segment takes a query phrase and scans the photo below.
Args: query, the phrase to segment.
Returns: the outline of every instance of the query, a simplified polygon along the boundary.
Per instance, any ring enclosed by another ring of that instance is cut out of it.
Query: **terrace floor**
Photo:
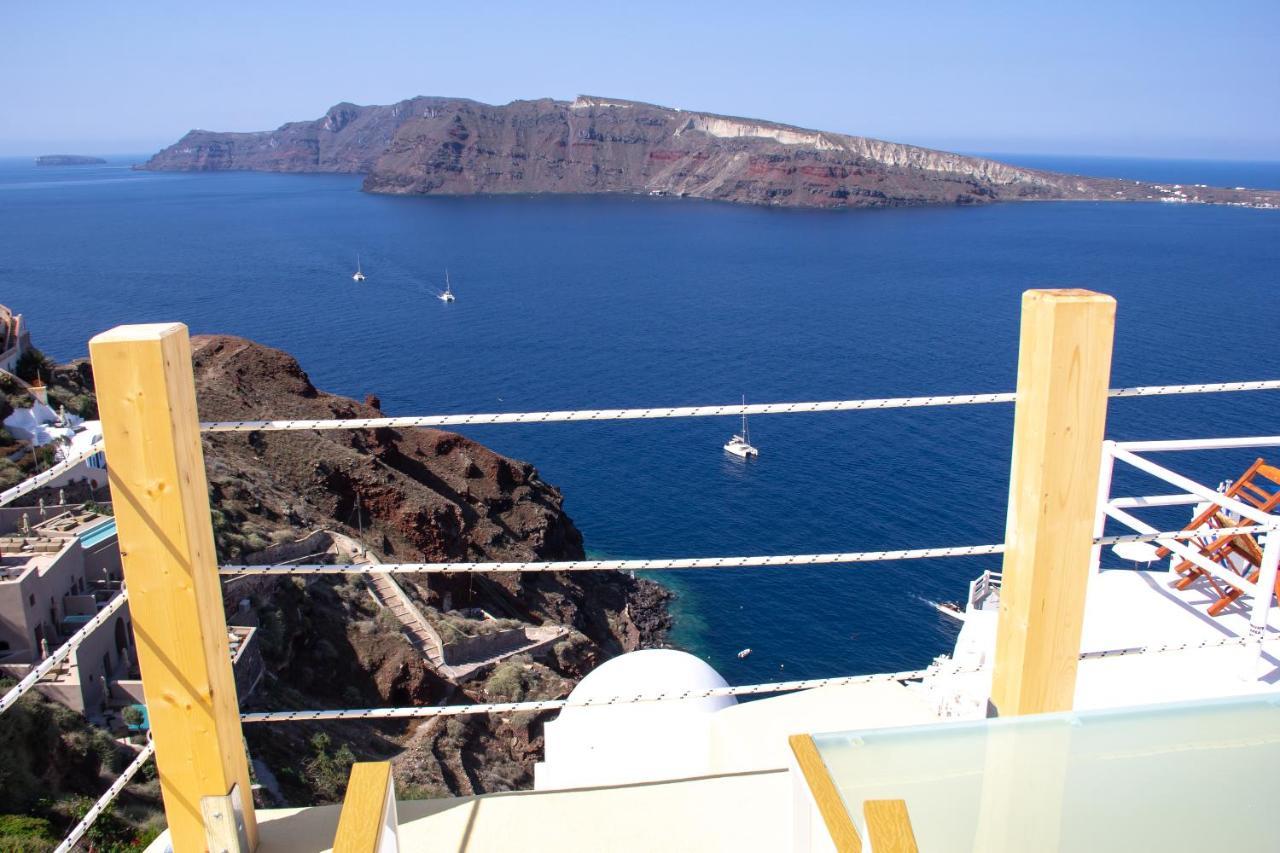
[[[542,792],[518,792],[469,797],[398,802],[400,849],[463,853],[519,850],[529,853],[593,853],[668,850],[729,851],[788,849],[790,833],[791,783],[787,771],[773,771],[614,787]],[[259,810],[260,853],[321,853],[332,849],[341,807]],[[167,839],[163,835],[147,849],[152,853],[163,853]]]

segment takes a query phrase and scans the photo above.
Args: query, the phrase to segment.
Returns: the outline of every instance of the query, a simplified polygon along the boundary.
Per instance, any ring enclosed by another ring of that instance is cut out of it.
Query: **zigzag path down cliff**
[[[419,96],[390,105],[366,106],[340,102],[317,120],[290,122],[273,131],[234,133],[193,130],[138,168],[160,171],[221,171],[326,172],[364,174],[365,191],[409,195],[445,195],[559,193],[613,193],[687,197],[759,205],[813,208],[850,208],[981,204],[999,201],[1063,200],[1152,201],[1280,208],[1280,191],[1168,184],[1079,176],[1012,166],[997,161],[869,138],[610,98],[579,96],[573,102],[544,99],[489,105],[467,99]]]
[[[665,644],[670,593],[652,581],[606,572],[396,576],[401,586],[448,642],[496,630],[565,626],[567,635],[556,643],[494,663],[463,683],[454,683],[431,667],[388,611],[379,609],[360,575],[227,578],[223,597],[228,613],[238,612],[246,599],[257,622],[266,675],[245,710],[287,710],[562,698],[595,665],[625,651]],[[220,562],[262,562],[316,530],[358,540],[381,561],[514,561],[582,559],[583,537],[565,512],[560,491],[541,480],[534,466],[498,454],[460,435],[431,429],[209,434],[203,437],[213,524]],[[300,805],[340,800],[352,760],[392,759],[402,796],[436,796],[529,787],[542,747],[542,722],[551,715],[517,714],[426,721],[254,724],[244,729],[253,759],[271,772],[284,802]],[[234,420],[263,417],[312,419],[378,416],[380,403],[372,394],[363,403],[317,390],[295,359],[280,351],[231,336],[195,336],[192,342],[198,409],[203,420]],[[86,361],[59,369],[80,378],[80,388],[92,403],[93,377]],[[22,500],[34,504],[42,495],[36,491]]]

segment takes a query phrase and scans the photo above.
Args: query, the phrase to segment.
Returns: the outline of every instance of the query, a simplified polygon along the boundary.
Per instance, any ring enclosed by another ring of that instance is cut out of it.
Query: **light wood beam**
[[[397,822],[392,771],[390,762],[359,762],[352,766],[333,847],[333,853],[387,853],[398,849]]]
[[[204,797],[226,797],[237,785],[250,848],[256,847],[257,832],[215,554],[187,328],[174,324],[120,326],[91,339],[90,347],[125,581],[164,804],[174,850],[204,851],[207,839],[200,806]]]
[[[1088,290],[1031,290],[1023,294],[1016,406],[1002,585],[991,701],[998,715],[1064,711],[1072,708],[1085,604],[1105,422],[1116,306],[1114,298]]]

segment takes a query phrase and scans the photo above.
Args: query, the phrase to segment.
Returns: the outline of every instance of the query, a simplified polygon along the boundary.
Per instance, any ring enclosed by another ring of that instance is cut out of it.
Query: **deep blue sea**
[[[617,197],[420,199],[366,195],[354,177],[251,174],[148,174],[128,170],[129,157],[102,167],[37,168],[27,160],[0,161],[0,301],[26,314],[38,345],[60,360],[85,354],[88,337],[115,324],[182,320],[197,332],[234,332],[290,351],[323,389],[358,397],[373,391],[392,414],[707,404],[828,399],[1013,390],[1020,292],[1032,287],[1081,286],[1108,292],[1120,300],[1113,386],[1280,378],[1280,212],[1217,207],[1102,203],[1001,204],[987,207],[839,212],[769,210],[681,200]],[[1012,406],[992,406],[754,418],[750,430],[762,456],[747,464],[720,450],[737,426],[735,418],[474,428],[468,434],[502,452],[531,461],[561,490],[592,554],[625,558],[837,551],[998,542],[1003,535]],[[999,559],[969,558],[869,565],[669,573],[659,578],[679,592],[677,640],[738,682],[915,668],[951,648],[956,628],[930,602],[963,597],[968,580]],[[1280,393],[1261,393],[1113,401],[1108,432],[1115,438],[1219,436],[1276,433]],[[1008,157],[1031,166],[1181,182],[1280,187],[1280,164]],[[1162,460],[1213,483],[1245,466],[1251,454],[1174,455]],[[1120,488],[1165,493],[1169,487],[1121,471]],[[458,300],[450,306],[434,298],[448,268]],[[350,280],[358,252],[369,280]]]

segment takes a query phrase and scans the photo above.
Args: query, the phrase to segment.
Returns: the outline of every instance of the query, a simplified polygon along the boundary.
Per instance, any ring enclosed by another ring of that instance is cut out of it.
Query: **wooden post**
[[[793,779],[797,771],[803,778],[806,787],[807,801],[815,807],[822,820],[830,839],[830,845],[838,853],[863,853],[863,843],[836,786],[810,734],[789,735],[788,741],[796,764],[792,771]],[[810,816],[798,801],[794,820],[802,821],[805,826],[802,832],[807,833]],[[824,844],[816,844],[816,849],[830,849]]]
[[[202,799],[238,793],[250,849],[257,845],[257,832],[215,555],[187,329],[177,324],[119,326],[92,339],[90,347],[125,579],[165,810],[174,851],[206,850],[206,834],[201,811]]]
[[[1023,294],[1016,406],[1003,575],[991,701],[997,714],[1008,715],[1071,710],[1074,695],[1103,442],[1115,315],[1115,299],[1088,290],[1031,290]]]
[[[393,777],[390,762],[358,762],[352,766],[332,850],[336,853],[394,853],[399,849],[398,824]]]

